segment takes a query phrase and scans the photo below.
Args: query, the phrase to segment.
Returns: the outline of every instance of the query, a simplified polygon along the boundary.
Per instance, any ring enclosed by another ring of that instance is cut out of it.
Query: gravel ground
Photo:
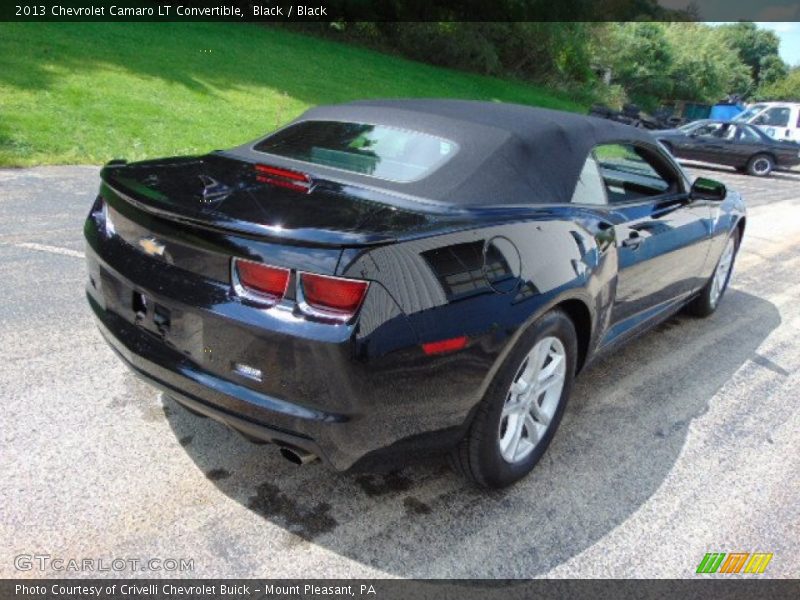
[[[97,187],[96,167],[51,167],[0,171],[0,366],[2,452],[0,456],[0,577],[62,576],[62,571],[15,571],[14,556],[41,552],[59,558],[191,558],[198,577],[691,577],[705,552],[774,552],[765,576],[797,577],[800,572],[800,376],[800,173],[780,173],[764,181],[725,170],[694,166],[694,173],[719,178],[745,194],[750,206],[749,226],[732,285],[718,312],[707,321],[678,316],[582,374],[555,442],[533,475],[508,491],[486,493],[470,488],[441,464],[419,465],[385,475],[341,475],[317,463],[299,469],[280,458],[274,447],[251,445],[213,421],[197,419],[130,374],[95,331],[83,293],[82,224]],[[125,571],[120,575],[169,576],[177,573]]]

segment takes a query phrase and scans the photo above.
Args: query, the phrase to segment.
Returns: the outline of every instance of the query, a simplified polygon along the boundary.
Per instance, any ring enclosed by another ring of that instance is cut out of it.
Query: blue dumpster
[[[744,105],[737,104],[719,103],[711,108],[709,118],[717,120],[731,120],[741,113],[744,109]]]

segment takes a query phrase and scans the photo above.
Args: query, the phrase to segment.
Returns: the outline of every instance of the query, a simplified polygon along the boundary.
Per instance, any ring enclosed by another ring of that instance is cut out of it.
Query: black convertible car
[[[85,224],[88,265],[87,297],[103,336],[129,366],[192,411],[220,421],[252,440],[277,444],[286,458],[301,464],[318,457],[337,469],[368,468],[417,455],[448,451],[454,467],[482,486],[506,486],[528,473],[545,451],[562,417],[575,375],[593,359],[685,307],[701,317],[714,311],[725,290],[745,225],[745,207],[739,196],[713,180],[691,181],[649,133],[606,120],[514,105],[457,101],[363,101],[312,109],[287,126],[252,143],[207,155],[132,163],[113,161],[102,170],[100,192]]]
[[[789,168],[800,164],[800,145],[792,142],[780,141],[771,138],[757,127],[746,123],[712,120],[698,120],[677,129],[654,131],[653,135],[671,152],[678,158],[702,161],[735,167],[737,170],[756,176],[768,176],[776,167]]]

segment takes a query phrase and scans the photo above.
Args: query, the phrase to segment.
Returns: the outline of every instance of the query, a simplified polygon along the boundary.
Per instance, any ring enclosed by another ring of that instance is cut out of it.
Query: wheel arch
[[[592,331],[592,316],[589,308],[584,301],[576,298],[572,298],[561,301],[552,308],[561,309],[569,317],[572,322],[575,329],[578,345],[578,354],[576,362],[576,373],[580,372],[586,362]]]
[[[565,313],[572,322],[575,328],[578,345],[578,355],[576,362],[576,374],[586,364],[589,357],[593,333],[594,317],[587,299],[577,290],[572,290],[572,294],[555,298],[541,306],[531,314],[529,318],[519,326],[515,333],[510,338],[504,349],[499,353],[492,366],[487,373],[479,390],[478,397],[483,397],[495,375],[523,334],[527,330],[546,313],[557,308]]]
[[[746,226],[746,217],[742,216],[737,222],[734,229],[738,229],[739,235],[739,244],[743,239],[744,235]]]
[[[754,153],[747,158],[746,164],[748,164],[755,158],[761,156],[766,156],[770,158],[775,166],[777,166],[777,157],[772,151],[766,150],[761,150]]]

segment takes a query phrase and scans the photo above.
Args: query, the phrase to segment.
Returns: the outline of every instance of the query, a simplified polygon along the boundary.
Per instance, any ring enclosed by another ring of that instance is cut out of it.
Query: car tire
[[[770,155],[764,154],[757,154],[749,159],[746,169],[749,175],[760,177],[766,177],[772,172],[775,166],[774,160]]]
[[[686,306],[686,312],[696,317],[706,317],[715,312],[728,286],[732,273],[740,242],[740,232],[737,227],[729,237],[713,273],[699,295]]]
[[[571,319],[561,310],[554,309],[541,317],[524,332],[502,364],[477,408],[467,433],[456,448],[451,451],[450,462],[455,471],[482,488],[502,488],[514,483],[529,473],[544,454],[560,422],[573,385],[577,354],[577,336]]]

